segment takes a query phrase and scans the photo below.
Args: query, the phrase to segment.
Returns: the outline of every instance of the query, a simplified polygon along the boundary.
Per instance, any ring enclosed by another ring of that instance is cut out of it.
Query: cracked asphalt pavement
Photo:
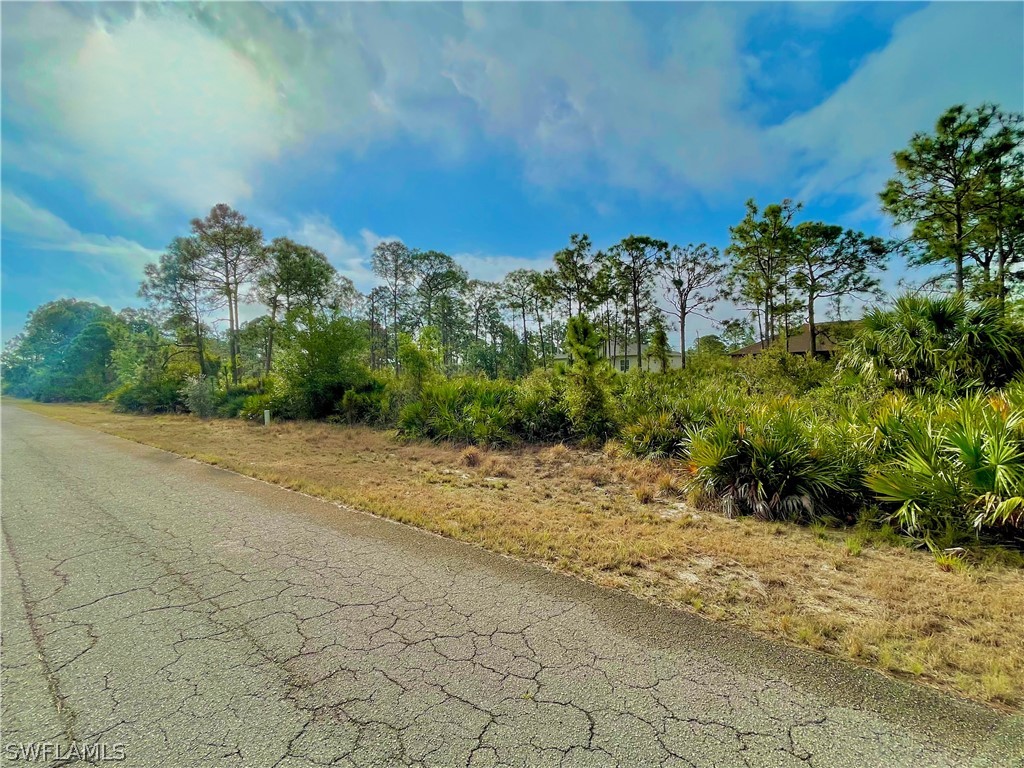
[[[1024,730],[1021,719],[641,601],[535,567],[139,445],[7,406],[2,411],[2,722],[4,743],[124,744],[124,765],[137,766],[614,766],[1002,766],[1024,764]],[[0,760],[25,766],[4,748]]]

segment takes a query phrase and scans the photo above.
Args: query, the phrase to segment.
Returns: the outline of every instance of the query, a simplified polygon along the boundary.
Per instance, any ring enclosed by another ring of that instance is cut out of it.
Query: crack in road
[[[1011,765],[1024,754],[1021,720],[664,609],[460,545],[103,435],[3,408],[3,529],[8,567],[3,583],[3,722],[5,743],[49,740],[124,743],[130,766],[558,766],[898,766]]]

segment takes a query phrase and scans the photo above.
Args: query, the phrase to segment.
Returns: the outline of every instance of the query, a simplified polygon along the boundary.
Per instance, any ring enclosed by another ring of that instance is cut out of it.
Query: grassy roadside
[[[331,500],[576,575],[600,585],[626,590],[643,598],[724,621],[1005,708],[1019,708],[1024,701],[1024,570],[988,563],[943,572],[929,554],[887,544],[876,537],[724,517],[688,508],[676,492],[673,468],[559,447],[483,451],[422,443],[405,444],[378,430],[313,423],[281,423],[267,429],[240,421],[202,421],[190,416],[146,417],[118,414],[98,405],[43,405],[18,401],[20,407],[150,445]]]

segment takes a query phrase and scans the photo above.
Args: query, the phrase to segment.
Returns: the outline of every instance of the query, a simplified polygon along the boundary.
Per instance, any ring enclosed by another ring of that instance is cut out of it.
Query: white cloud
[[[141,277],[145,264],[158,259],[160,252],[123,237],[84,233],[74,228],[58,216],[6,188],[2,194],[2,203],[0,211],[3,238],[15,241],[28,248],[87,257],[95,266],[111,268]]]
[[[239,203],[267,188],[293,183],[297,157],[311,173],[327,165],[343,176],[345,157],[403,139],[441,159],[473,157],[480,141],[519,155],[527,180],[540,185],[622,189],[673,199],[768,182],[783,186],[801,170],[804,196],[844,193],[870,198],[888,167],[888,154],[952,102],[991,99],[1020,108],[1022,16],[1019,4],[935,4],[898,21],[889,43],[821,104],[773,128],[759,124],[757,105],[750,103],[751,82],[780,72],[759,72],[745,48],[748,29],[772,9],[733,4],[677,6],[653,22],[633,6],[622,4],[256,4],[191,5],[15,5],[4,9],[4,120],[18,129],[4,137],[5,162],[35,174],[72,177],[110,205],[143,217],[165,209],[190,215],[220,201]],[[787,6],[797,44],[808,28],[840,24],[852,10],[846,5]],[[366,247],[358,238],[341,244],[315,229],[354,270]]]
[[[931,130],[939,113],[955,103],[977,104],[988,100],[1017,111],[1024,109],[1024,13],[1020,4],[935,3],[897,22],[888,45],[868,58],[846,82],[816,107],[789,120],[771,131],[771,141],[783,148],[803,168],[802,199],[849,195],[864,201],[851,217],[867,219],[877,214],[876,196],[892,172],[891,153],[906,145],[913,132]]]
[[[530,180],[555,185],[586,179],[650,191],[666,184],[715,185],[732,175],[758,173],[763,161],[754,129],[738,108],[744,84],[738,53],[738,12],[723,8],[684,9],[667,36],[673,42],[666,56],[652,62],[645,29],[625,5],[572,6],[316,5],[302,9],[231,4],[205,6],[59,6],[46,4],[4,9],[5,109],[20,138],[6,138],[7,161],[35,173],[76,177],[106,203],[136,215],[153,214],[165,206],[190,213],[220,201],[237,203],[251,196],[273,163],[294,151],[356,151],[403,136],[446,158],[460,156],[483,134],[520,152]]]
[[[376,279],[373,274],[370,260],[373,250],[381,241],[401,239],[393,236],[382,237],[367,229],[362,229],[356,239],[346,238],[334,225],[329,218],[321,214],[302,216],[298,221],[287,229],[287,237],[321,251],[341,274],[351,279],[360,290],[366,291],[376,284]]]
[[[149,215],[165,203],[187,210],[201,210],[217,201],[235,202],[250,196],[261,164],[278,156],[293,135],[274,83],[259,71],[253,61],[185,17],[142,13],[103,20],[81,16],[75,9],[45,4],[4,10],[6,117],[33,140],[6,140],[5,160],[27,170],[70,175],[111,206],[136,215]]]
[[[527,175],[536,182],[557,184],[585,179],[648,192],[682,188],[716,188],[737,178],[761,175],[766,163],[755,127],[740,108],[745,87],[738,38],[741,28],[739,12],[727,7],[680,7],[664,36],[670,41],[666,55],[654,57],[650,37],[626,4],[588,6],[545,4],[527,8],[520,5],[465,6],[466,32],[461,38],[447,41],[444,72],[462,95],[476,103],[485,131],[515,143],[525,159]]]
[[[495,282],[502,280],[509,272],[518,269],[544,270],[551,266],[551,255],[533,258],[502,255],[490,255],[478,253],[457,253],[452,256],[467,272],[470,278]]]

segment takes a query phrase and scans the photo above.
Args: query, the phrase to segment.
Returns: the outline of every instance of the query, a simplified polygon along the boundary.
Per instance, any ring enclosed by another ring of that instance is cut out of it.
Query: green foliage
[[[892,310],[874,309],[868,312],[842,360],[844,366],[888,386],[906,390],[923,389],[951,396],[978,388],[1004,385],[1024,368],[1024,327],[1005,314],[997,302],[989,301],[971,305],[961,293],[940,299],[907,294],[898,298]]]
[[[404,377],[409,381],[414,392],[420,392],[428,382],[441,373],[443,364],[443,358],[438,337],[437,329],[428,326],[421,331],[419,339],[415,341],[409,334],[400,334],[399,339],[399,351],[398,356],[400,368]]]
[[[247,402],[251,397],[258,396],[264,392],[264,381],[254,378],[243,380],[239,385],[227,386],[223,392],[217,394],[215,409],[215,415],[221,418],[234,418],[240,415]]]
[[[3,391],[12,395],[44,401],[84,401],[101,399],[115,386],[116,380],[111,361],[117,320],[110,309],[90,302],[67,299],[61,299],[41,306],[30,313],[24,332],[10,341],[2,356],[3,378]]]
[[[611,401],[607,390],[599,375],[593,370],[575,366],[568,374],[568,382],[565,393],[565,409],[573,436],[587,443],[602,443],[614,433],[615,427]]]
[[[217,398],[214,381],[202,375],[187,377],[185,384],[182,388],[181,395],[185,405],[190,412],[204,419],[212,417],[217,409]]]
[[[1021,215],[1024,210],[1024,133],[1021,114],[1005,113],[989,103],[970,110],[961,104],[951,107],[938,118],[933,133],[916,133],[906,149],[894,153],[896,172],[880,196],[883,206],[899,224],[912,224],[911,241],[919,248],[911,257],[911,264],[945,264],[951,268],[955,287],[960,294],[968,288],[1004,299],[1013,276],[1011,269],[1020,264]]]
[[[699,355],[718,356],[726,355],[727,347],[721,337],[712,334],[704,336],[698,338],[694,346],[694,353]]]
[[[125,412],[150,413],[180,412],[186,408],[182,393],[188,377],[193,371],[186,367],[172,367],[165,370],[149,372],[135,380],[124,384],[107,397],[114,403],[115,410]]]
[[[334,311],[323,312],[301,309],[292,313],[282,329],[279,368],[285,398],[290,401],[290,411],[300,418],[323,418],[331,413],[346,391],[365,382],[369,375],[363,360],[367,340],[359,325],[353,320]]]
[[[574,365],[592,368],[600,362],[600,352],[603,339],[589,319],[583,314],[570,319],[567,325],[565,344],[566,349]]]
[[[387,386],[378,378],[374,377],[358,387],[346,391],[338,405],[337,410],[341,417],[349,423],[357,423],[382,424],[386,422]]]
[[[884,501],[897,506],[894,515],[904,529],[921,538],[932,547],[945,548],[988,527],[1019,526],[1024,522],[1024,409],[1014,390],[1010,395],[972,396],[956,401],[932,413],[903,413],[899,424],[902,440],[893,447],[891,459],[868,474],[865,483]]]
[[[685,440],[685,432],[679,428],[673,415],[668,412],[660,412],[640,417],[637,421],[624,426],[621,431],[621,439],[626,452],[633,456],[649,458],[666,458],[680,455],[684,452]]]
[[[806,394],[830,380],[835,370],[835,362],[799,355],[787,353],[784,340],[779,340],[757,355],[743,358],[737,363],[739,371],[750,392],[756,394],[797,396]]]
[[[669,370],[669,356],[671,352],[667,334],[663,324],[659,322],[656,326],[648,351],[648,356],[650,360],[658,363],[658,370],[663,374],[667,374]]]
[[[821,427],[790,401],[784,400],[774,404],[754,407],[743,417],[720,415],[707,427],[691,430],[689,449],[694,487],[720,499],[728,514],[752,514],[762,519],[810,521],[828,515],[847,512],[857,501],[857,487],[851,486],[841,458],[832,451],[833,446],[818,437]]]
[[[397,425],[400,435],[468,443],[495,445],[506,444],[514,440],[515,399],[516,389],[511,382],[463,377],[437,381],[424,387],[419,398],[405,405],[400,412]]]
[[[523,439],[532,442],[559,442],[570,438],[572,427],[566,410],[565,397],[567,381],[564,371],[555,371],[544,369],[538,369],[518,384],[516,396],[516,430]]]
[[[581,315],[571,319],[567,326],[566,345],[574,361],[567,375],[563,396],[564,408],[573,436],[587,442],[602,442],[613,434],[615,426],[607,385],[609,370],[606,362],[599,357],[601,336],[585,316]]]

